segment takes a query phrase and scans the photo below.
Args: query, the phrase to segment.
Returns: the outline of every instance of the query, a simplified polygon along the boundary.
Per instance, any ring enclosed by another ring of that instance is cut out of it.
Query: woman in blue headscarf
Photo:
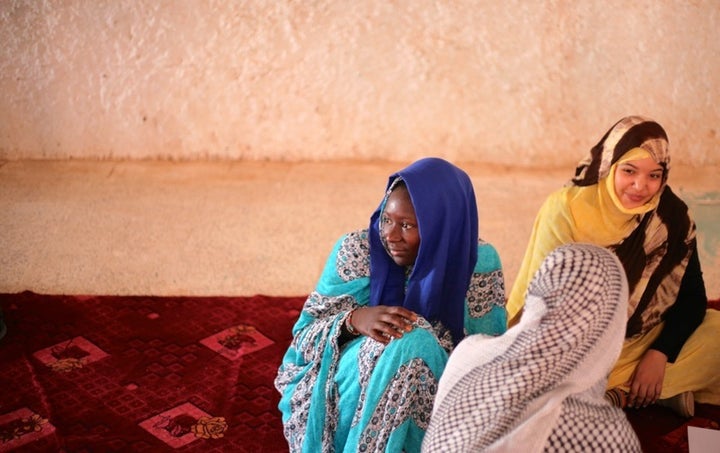
[[[286,437],[291,452],[362,451],[419,452],[431,412],[438,381],[453,347],[466,335],[480,333],[500,336],[506,329],[505,293],[501,262],[494,247],[478,238],[478,220],[476,200],[471,180],[464,171],[441,158],[425,158],[390,176],[384,198],[371,217],[369,228],[349,233],[340,238],[331,252],[316,288],[309,296],[293,329],[294,336],[274,383],[281,394],[280,408]]]

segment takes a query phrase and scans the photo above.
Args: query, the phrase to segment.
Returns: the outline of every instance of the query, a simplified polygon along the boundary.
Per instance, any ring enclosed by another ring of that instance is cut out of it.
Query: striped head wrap
[[[670,166],[670,158],[667,135],[664,129],[656,122],[641,116],[629,116],[622,119],[612,126],[595,146],[591,148],[589,156],[579,162],[576,168],[575,175],[572,179],[572,183],[578,186],[586,186],[596,184],[610,173],[611,166],[629,151],[635,148],[641,148],[647,151],[654,160],[663,167],[663,185],[666,181]]]
[[[639,147],[648,153],[663,169],[663,178],[661,187],[653,202],[647,205],[646,212],[637,212],[637,225],[627,237],[610,247],[619,257],[626,271],[630,289],[629,318],[626,335],[630,337],[648,331],[662,321],[662,316],[675,302],[690,254],[696,245],[695,236],[695,225],[689,215],[687,206],[672,191],[667,185],[670,163],[667,133],[656,121],[640,116],[628,116],[617,122],[590,151],[590,155],[579,163],[571,183],[579,187],[606,185],[610,193],[614,191],[613,177],[616,164]]]

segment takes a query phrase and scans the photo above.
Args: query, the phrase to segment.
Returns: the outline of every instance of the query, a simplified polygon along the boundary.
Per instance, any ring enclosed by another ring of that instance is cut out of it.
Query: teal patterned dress
[[[370,296],[370,261],[368,229],[350,233],[340,238],[331,252],[316,288],[309,296],[293,329],[293,340],[283,359],[274,385],[282,395],[279,405],[290,452],[419,452],[429,420],[438,383],[454,344],[448,329],[439,322],[430,323],[420,316],[412,331],[386,345],[364,336],[359,336],[339,347],[341,326],[353,308],[368,304]],[[500,335],[506,330],[505,289],[500,259],[493,245],[479,240],[477,258],[465,299],[464,334]]]

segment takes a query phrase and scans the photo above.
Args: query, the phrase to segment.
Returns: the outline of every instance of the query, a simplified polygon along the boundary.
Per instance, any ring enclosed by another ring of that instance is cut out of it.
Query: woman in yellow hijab
[[[575,175],[564,187],[550,195],[538,213],[524,258],[510,294],[507,306],[510,326],[516,324],[522,314],[524,298],[530,279],[546,256],[560,244],[583,242],[606,247],[614,252],[623,264],[629,283],[628,317],[624,345],[619,359],[609,376],[607,398],[621,406],[643,407],[654,402],[668,405],[684,416],[692,416],[695,401],[720,405],[720,311],[707,309],[707,298],[696,245],[696,227],[685,204],[667,185],[670,160],[667,135],[662,127],[652,120],[637,115],[620,119],[576,167]]]

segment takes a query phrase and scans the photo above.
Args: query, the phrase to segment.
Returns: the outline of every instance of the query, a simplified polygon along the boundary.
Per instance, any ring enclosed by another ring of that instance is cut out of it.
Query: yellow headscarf
[[[572,235],[576,242],[587,242],[606,247],[619,242],[630,234],[636,227],[642,215],[656,208],[660,197],[660,189],[648,203],[635,208],[628,209],[623,206],[616,193],[614,183],[616,170],[619,165],[627,162],[651,157],[647,151],[641,148],[635,148],[626,154],[619,161],[612,165],[607,176],[596,185],[583,187],[577,186],[568,187],[567,205],[564,207],[570,211]]]

